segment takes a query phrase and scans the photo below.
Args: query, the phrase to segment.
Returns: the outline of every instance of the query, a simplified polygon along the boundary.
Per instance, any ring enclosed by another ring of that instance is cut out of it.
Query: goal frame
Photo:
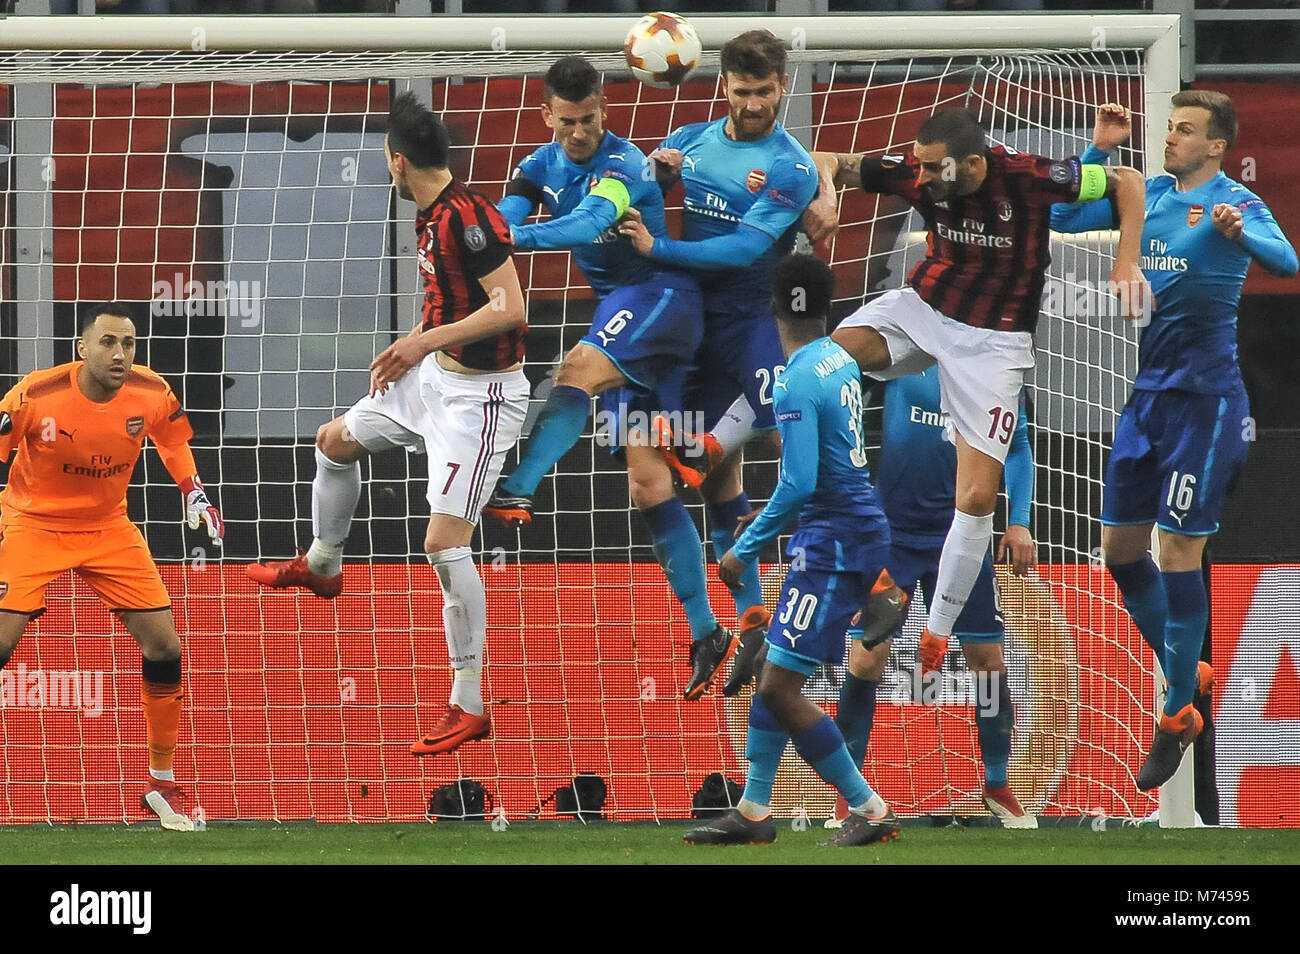
[[[418,77],[422,56],[433,54],[519,54],[521,70],[544,58],[572,52],[618,57],[620,31],[610,23],[631,24],[631,15],[602,16],[310,17],[247,16],[85,17],[9,17],[0,24],[0,83],[68,82],[69,73],[56,57],[70,51],[125,54],[109,60],[104,71],[96,70],[96,83],[130,82],[139,77],[129,55],[133,51],[174,51],[180,62],[202,67],[207,56],[239,55],[277,52],[395,54],[407,63],[401,76]],[[789,43],[792,61],[822,59],[838,51],[863,51],[889,57],[978,54],[1032,50],[1140,50],[1144,59],[1145,171],[1158,169],[1172,95],[1179,90],[1180,49],[1179,16],[1160,14],[1079,15],[1075,14],[951,15],[931,16],[769,16],[761,19],[714,16],[691,16],[705,49],[704,68],[717,68],[717,50],[743,26],[759,23]],[[1161,825],[1190,826],[1192,774],[1186,765],[1168,792],[1161,791]],[[363,71],[346,60],[336,64],[320,57],[321,79],[341,80],[363,78],[384,72],[372,63]],[[40,230],[20,227],[34,241],[18,243],[18,263],[44,262]],[[43,120],[25,118],[20,109],[14,118],[39,138]],[[15,218],[22,222],[24,201],[43,201],[31,190],[21,190]],[[38,332],[34,357],[38,367],[51,362]],[[182,67],[173,82],[216,77],[219,73],[188,74]],[[30,69],[48,53],[49,76]],[[14,71],[16,60],[24,59],[25,69]]]

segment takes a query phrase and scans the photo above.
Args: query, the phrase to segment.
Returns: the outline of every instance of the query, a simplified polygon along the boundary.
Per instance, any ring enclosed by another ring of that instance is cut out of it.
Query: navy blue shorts
[[[807,676],[824,663],[838,664],[843,663],[846,631],[850,620],[864,605],[890,553],[888,529],[882,518],[879,533],[873,532],[848,545],[834,540],[814,540],[808,535],[795,534],[787,551],[791,566],[785,578],[773,621],[767,634],[768,662]]]
[[[1134,391],[1121,415],[1106,473],[1101,523],[1112,526],[1155,524],[1164,530],[1197,537],[1216,533],[1226,493],[1243,466],[1252,434],[1248,434],[1249,402],[1244,388],[1230,395],[1207,395],[1182,391]]]
[[[1000,607],[991,552],[986,552],[980,571],[966,604],[954,625],[953,634],[962,642],[1003,642],[1005,634],[1004,620]],[[914,600],[919,585],[927,607],[932,605],[943,542],[921,543],[895,538],[892,543],[889,570],[896,584],[908,593],[909,601]]]
[[[742,312],[730,306],[724,313],[712,312],[706,299],[703,342],[696,356],[694,371],[688,377],[684,399],[688,408],[703,412],[706,427],[712,428],[740,395],[744,394],[756,416],[755,428],[775,429],[773,389],[777,372],[783,370],[786,361],[769,303]]]
[[[694,278],[685,272],[669,271],[657,272],[652,282],[613,289],[598,305],[591,327],[581,341],[603,352],[618,368],[635,390],[642,393],[652,392],[677,378],[678,382],[698,350],[703,334],[703,296]]]

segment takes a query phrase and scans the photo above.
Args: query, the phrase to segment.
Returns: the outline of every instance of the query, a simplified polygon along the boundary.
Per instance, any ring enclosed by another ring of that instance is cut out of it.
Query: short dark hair
[[[786,51],[784,42],[767,30],[758,29],[745,32],[729,41],[722,47],[720,67],[724,74],[730,72],[764,79],[774,73],[780,78],[786,74]]]
[[[986,132],[973,113],[963,108],[952,108],[938,111],[924,122],[917,133],[916,142],[922,145],[945,143],[947,154],[956,160],[972,155],[984,155],[987,145]]]
[[[572,55],[559,59],[550,67],[545,76],[544,95],[547,104],[555,97],[574,103],[580,102],[593,95],[599,95],[603,88],[600,73],[582,56]]]
[[[813,256],[804,254],[788,254],[776,264],[773,279],[773,309],[777,320],[814,323],[824,335],[834,292],[834,276],[828,264]]]
[[[403,155],[418,169],[447,169],[450,146],[450,138],[447,128],[431,110],[418,101],[412,92],[403,92],[392,102],[388,118],[387,131],[388,144],[390,152]]]
[[[83,337],[87,331],[100,316],[107,315],[126,318],[134,321],[134,315],[130,306],[121,302],[107,301],[89,307],[83,313],[80,328],[80,333]]]
[[[1175,108],[1184,107],[1198,107],[1206,109],[1209,113],[1209,120],[1207,126],[1207,134],[1210,139],[1222,139],[1226,141],[1226,148],[1232,148],[1238,135],[1239,125],[1234,105],[1230,97],[1221,92],[1206,90],[1186,90],[1175,94],[1170,102]]]

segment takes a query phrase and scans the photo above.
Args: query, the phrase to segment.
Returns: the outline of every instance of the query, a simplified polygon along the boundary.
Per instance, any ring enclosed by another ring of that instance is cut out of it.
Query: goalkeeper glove
[[[187,479],[180,484],[180,489],[186,496],[186,521],[191,530],[197,529],[203,523],[214,546],[221,546],[225,530],[224,522],[218,510],[209,500],[199,478],[195,476]]]

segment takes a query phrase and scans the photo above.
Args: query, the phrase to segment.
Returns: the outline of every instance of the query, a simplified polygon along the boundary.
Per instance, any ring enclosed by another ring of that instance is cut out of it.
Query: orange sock
[[[142,681],[141,701],[146,722],[150,769],[156,771],[169,771],[173,769],[174,757],[178,736],[180,716],[184,698],[184,691],[181,682],[167,684]]]

